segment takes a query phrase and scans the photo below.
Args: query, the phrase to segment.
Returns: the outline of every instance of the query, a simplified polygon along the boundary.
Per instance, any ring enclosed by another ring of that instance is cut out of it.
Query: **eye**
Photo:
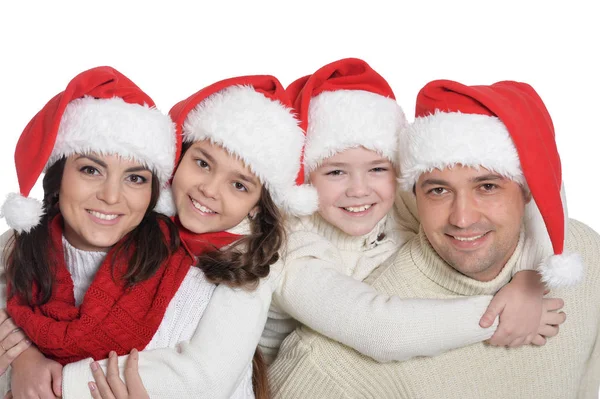
[[[203,159],[199,159],[199,158],[195,160],[198,166],[204,169],[208,169],[209,168],[209,164],[205,161]]]
[[[372,172],[383,172],[388,171],[388,168],[384,167],[376,167],[369,170]]]
[[[485,192],[491,192],[496,190],[499,186],[495,184],[489,183],[488,183],[481,185],[481,187]]]
[[[135,184],[141,184],[139,185],[146,183],[148,180],[144,177],[140,175],[131,175],[127,177],[127,179],[128,181]]]
[[[326,175],[331,176],[339,176],[343,174],[344,172],[340,170],[332,170],[334,171],[327,172]]]
[[[447,191],[445,188],[441,187],[436,187],[431,189],[426,193],[438,196],[441,195],[445,194]]]
[[[238,182],[234,182],[233,185],[235,189],[239,191],[245,192],[249,191],[247,189],[242,183]]]
[[[80,167],[80,172],[84,173],[84,174],[93,176],[94,175],[98,175],[101,173],[95,167],[89,166],[85,166],[81,168]]]

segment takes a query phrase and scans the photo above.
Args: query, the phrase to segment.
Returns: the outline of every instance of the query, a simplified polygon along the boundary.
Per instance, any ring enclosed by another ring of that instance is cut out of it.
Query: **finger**
[[[118,398],[126,398],[128,395],[128,391],[127,387],[121,379],[119,375],[118,358],[115,352],[111,351],[108,358],[107,373],[106,377],[109,385],[114,395]]]
[[[556,336],[559,332],[559,328],[558,326],[550,325],[543,325],[545,326],[541,326],[538,332],[541,335],[548,338]]]
[[[4,308],[0,308],[0,324],[4,322],[5,320],[9,318],[9,316],[5,309]]]
[[[12,391],[9,391],[5,394],[4,399],[13,399]]]
[[[133,349],[130,354],[125,369],[125,376],[129,390],[131,395],[137,397],[147,396],[147,391],[146,391],[141,378],[139,374],[138,368],[139,354],[137,350]]]
[[[24,351],[31,346],[31,340],[27,339],[22,340],[0,356],[0,369],[6,370],[11,363]]]
[[[18,343],[23,340],[27,338],[24,332],[20,329],[16,329],[11,333],[3,340],[2,341],[2,346],[7,350],[11,348]]]
[[[543,309],[549,311],[554,311],[562,309],[564,306],[564,301],[560,298],[544,298],[543,301]]]
[[[99,392],[97,385],[93,382],[88,382],[88,387],[90,391],[91,395],[93,399],[102,399],[102,397]]]
[[[0,325],[0,341],[2,341],[9,335],[14,331],[18,329],[18,328],[12,319],[13,318],[6,318]],[[7,349],[9,348],[4,348]]]
[[[59,364],[55,364],[51,369],[52,387],[54,393],[57,397],[61,397],[62,395],[62,368]]]
[[[543,346],[545,345],[547,341],[546,338],[539,334],[535,336],[531,343],[532,344],[538,346]]]
[[[96,361],[93,361],[90,365],[95,382],[96,389],[101,398],[106,399],[116,399],[112,392],[111,388],[109,386],[103,371],[102,369]]]
[[[512,348],[516,348],[522,346],[524,343],[525,338],[518,338],[509,343],[508,347]]]
[[[479,324],[483,328],[487,328],[493,325],[496,318],[497,318],[504,308],[504,302],[497,301],[495,297],[490,303],[490,304],[481,318]]]
[[[541,324],[558,325],[562,324],[565,322],[566,318],[566,314],[563,312],[544,312],[542,315]]]

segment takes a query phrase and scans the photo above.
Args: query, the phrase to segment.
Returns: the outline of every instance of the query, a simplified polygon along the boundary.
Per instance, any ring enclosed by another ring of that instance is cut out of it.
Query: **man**
[[[402,248],[394,258],[372,273],[368,280],[379,291],[403,297],[446,297],[468,295],[493,294],[510,280],[512,272],[518,264],[535,258],[523,248],[524,235],[532,234],[543,244],[537,250],[552,254],[539,269],[548,286],[558,287],[550,294],[564,299],[568,318],[560,334],[541,347],[500,348],[480,343],[429,358],[415,358],[406,362],[381,364],[303,327],[288,336],[269,372],[274,398],[490,398],[597,399],[600,376],[600,236],[582,223],[567,219],[561,196],[561,170],[551,119],[541,99],[529,85],[515,82],[500,82],[490,86],[466,86],[452,81],[434,81],[424,87],[417,98],[416,119],[401,143],[401,169],[404,186],[414,191],[421,225],[420,234]],[[575,285],[580,276],[581,261],[587,266],[584,277]]]

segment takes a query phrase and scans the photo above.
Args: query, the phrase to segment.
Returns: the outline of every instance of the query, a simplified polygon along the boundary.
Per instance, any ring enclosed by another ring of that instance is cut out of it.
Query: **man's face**
[[[458,165],[442,170],[437,169],[421,175],[415,186],[415,191],[419,215],[424,232],[435,251],[449,264],[458,271],[467,276],[480,281],[489,281],[497,276],[513,253],[518,243],[525,205],[528,201],[521,186],[517,183],[483,168],[477,169]]]

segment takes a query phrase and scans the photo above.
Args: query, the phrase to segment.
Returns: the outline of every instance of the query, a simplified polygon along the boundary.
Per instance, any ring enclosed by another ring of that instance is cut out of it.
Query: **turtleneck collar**
[[[523,249],[524,234],[521,232],[517,246],[514,252],[496,278],[490,281],[484,282],[473,279],[462,274],[445,262],[435,251],[421,228],[419,232],[419,237],[411,242],[410,253],[415,266],[430,280],[434,283],[453,293],[461,295],[492,295],[509,282],[512,277],[512,273],[520,254]]]

